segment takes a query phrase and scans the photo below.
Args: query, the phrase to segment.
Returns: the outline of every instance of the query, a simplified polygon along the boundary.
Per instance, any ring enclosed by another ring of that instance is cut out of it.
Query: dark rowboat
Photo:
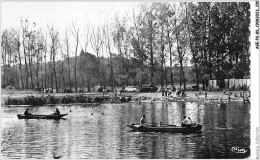
[[[68,114],[53,115],[54,114],[46,115],[34,115],[32,114],[30,115],[19,114],[17,115],[18,119],[59,119],[67,115]]]
[[[184,127],[172,125],[157,126],[153,125],[149,126],[145,126],[137,124],[128,124],[127,126],[131,128],[135,131],[142,132],[166,132],[183,133],[188,133],[197,132],[201,131],[202,127],[202,125],[198,124],[195,125],[190,127]]]

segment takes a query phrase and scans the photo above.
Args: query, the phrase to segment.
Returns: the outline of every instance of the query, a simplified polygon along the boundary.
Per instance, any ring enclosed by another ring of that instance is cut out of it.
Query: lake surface
[[[124,159],[130,158],[132,159],[147,158],[151,159],[194,158],[243,158],[250,157],[250,105],[239,102],[233,102],[225,107],[220,107],[215,104],[201,104],[186,102],[155,102],[154,104],[146,103],[139,104],[135,103],[122,104],[80,105],[66,106],[66,105],[30,107],[29,112],[36,114],[49,114],[55,111],[55,107],[59,108],[61,113],[69,113],[66,119],[56,120],[45,120],[45,119],[33,120],[18,119],[17,114],[23,113],[27,107],[13,107],[1,106],[1,157],[5,159],[14,158],[20,158],[24,159],[33,158],[48,158],[59,157],[69,159],[78,159],[82,158],[95,159],[117,158]],[[202,132],[200,133],[183,134],[179,133],[149,133],[133,132],[125,125],[134,122],[139,122],[140,117],[145,114],[148,121],[153,123],[174,124],[179,125],[184,115],[191,117],[192,120],[203,125]],[[246,149],[247,153],[234,153],[239,149]]]

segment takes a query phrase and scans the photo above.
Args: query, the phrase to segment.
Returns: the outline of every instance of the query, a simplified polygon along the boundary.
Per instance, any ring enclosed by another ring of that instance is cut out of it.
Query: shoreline
[[[201,102],[205,103],[218,102],[229,102],[228,99],[228,95],[224,95],[222,91],[215,91],[207,92],[207,96],[206,98],[204,94],[198,95],[199,91],[186,91],[186,96],[182,97],[177,97],[174,91],[169,97],[162,97],[162,92],[143,93],[129,92],[125,92],[121,93],[120,97],[131,97],[131,101],[128,102],[134,102],[138,100],[136,99],[140,99],[142,103],[143,102],[159,102],[170,101],[175,102],[173,101],[179,102],[177,101],[186,102]],[[92,98],[98,97],[102,98],[109,98],[111,99],[115,97],[115,96],[114,92],[109,92],[105,95],[101,92],[79,93],[44,93],[36,91],[20,91],[14,90],[16,91],[7,91],[1,92],[1,104],[5,106],[5,101],[9,98],[20,99],[18,98],[23,98],[27,96],[42,97],[52,96],[56,98],[62,98],[68,96],[76,97],[77,96],[84,96]],[[243,102],[244,101],[243,97],[239,97],[242,91],[231,91],[232,93],[230,96],[230,102],[235,101]],[[246,95],[250,95],[248,91],[246,91]],[[250,97],[248,97],[248,98],[250,102]]]

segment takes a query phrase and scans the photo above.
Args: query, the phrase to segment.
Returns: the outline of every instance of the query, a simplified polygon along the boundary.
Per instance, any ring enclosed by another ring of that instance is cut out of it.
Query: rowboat
[[[59,119],[67,115],[68,114],[53,115],[54,114],[46,115],[36,115],[30,114],[32,115],[17,114],[18,119]]]
[[[183,133],[188,133],[197,132],[201,131],[202,127],[202,125],[198,124],[195,125],[190,127],[184,127],[172,125],[167,125],[161,126],[149,125],[145,126],[143,125],[135,124],[131,123],[133,124],[127,124],[127,126],[134,130],[132,131],[145,132],[166,132]]]

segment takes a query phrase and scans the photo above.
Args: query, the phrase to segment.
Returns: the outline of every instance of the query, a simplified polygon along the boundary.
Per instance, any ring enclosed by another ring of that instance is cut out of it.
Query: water
[[[215,104],[206,104],[170,102],[157,102],[153,104],[148,103],[136,104],[138,103],[121,104],[102,104],[98,106],[94,105],[52,106],[30,107],[29,112],[36,114],[48,114],[55,111],[55,107],[59,108],[61,113],[69,113],[66,119],[57,120],[33,119],[29,120],[21,119],[19,120],[16,115],[25,111],[26,107],[13,107],[1,106],[1,120],[1,157],[6,159],[11,158],[25,159],[32,158],[53,158],[59,157],[69,159],[84,158],[95,159],[118,158],[122,159],[131,158],[167,159],[174,158],[245,158],[250,156],[250,105],[237,102],[233,102],[229,105],[225,107],[220,107]],[[142,114],[145,114],[149,122],[156,123],[160,122],[179,125],[183,116],[188,115],[193,121],[203,125],[202,132],[200,133],[183,134],[179,133],[147,133],[133,132],[125,125],[134,122],[138,122]],[[249,150],[245,153],[236,153],[232,151],[232,147],[237,147]]]

